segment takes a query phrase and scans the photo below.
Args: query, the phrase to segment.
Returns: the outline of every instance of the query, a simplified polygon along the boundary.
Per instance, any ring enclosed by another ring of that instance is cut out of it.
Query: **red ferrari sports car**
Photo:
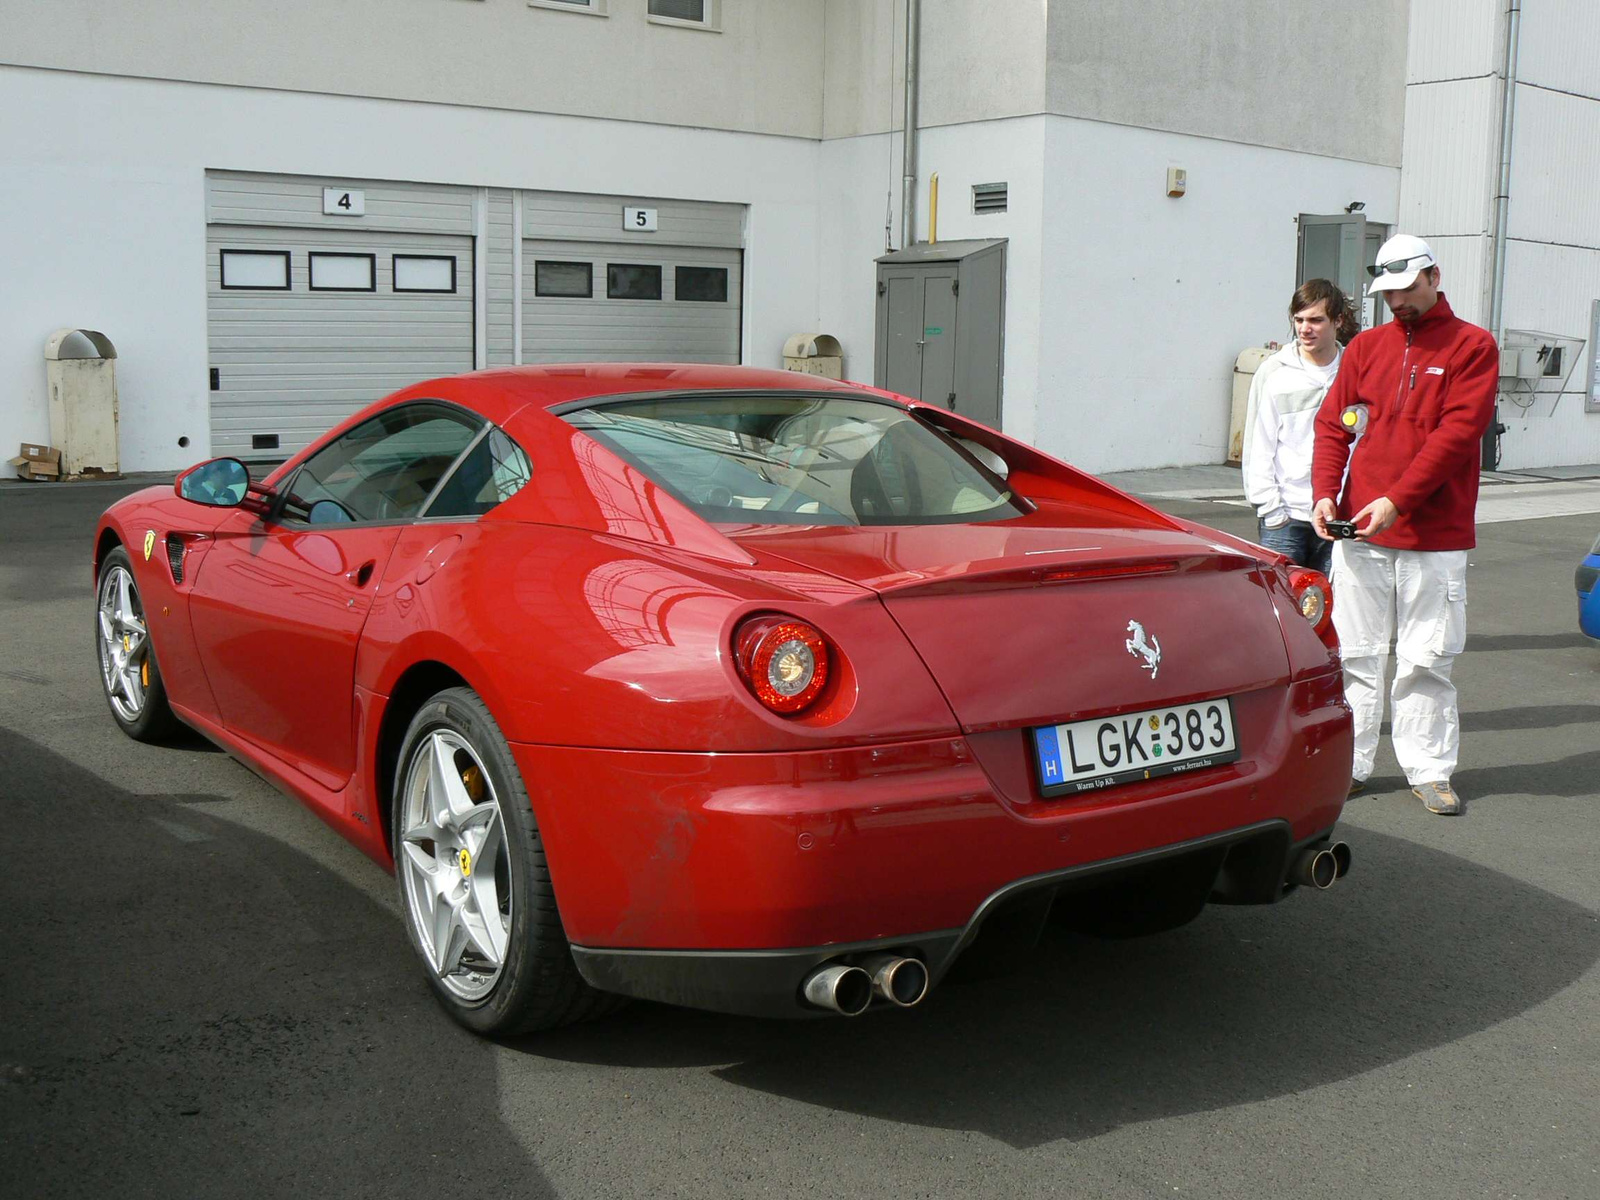
[[[188,724],[299,799],[396,876],[408,933],[441,1004],[466,1027],[496,1035],[561,1024],[633,996],[732,1012],[791,1015],[913,1005],[953,969],[1025,955],[1047,921],[1111,935],[1153,932],[1190,921],[1207,902],[1272,903],[1304,883],[1326,888],[1349,868],[1349,849],[1331,838],[1350,781],[1351,729],[1323,579],[1247,542],[1165,515],[1044,454],[951,412],[857,385],[743,367],[601,365],[499,369],[418,384],[366,408],[256,483],[240,461],[219,458],[112,505],[98,525],[96,646],[113,718],[138,740]]]

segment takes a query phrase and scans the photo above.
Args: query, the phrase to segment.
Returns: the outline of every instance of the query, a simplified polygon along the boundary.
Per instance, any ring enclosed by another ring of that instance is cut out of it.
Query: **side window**
[[[520,490],[531,479],[531,464],[522,450],[501,429],[495,428],[473,448],[427,508],[425,515],[430,518],[475,516],[485,513]]]
[[[482,427],[481,420],[444,405],[425,402],[398,406],[358,425],[312,456],[297,472],[291,485],[291,508],[299,510],[311,524],[409,520],[419,515],[425,502]]]

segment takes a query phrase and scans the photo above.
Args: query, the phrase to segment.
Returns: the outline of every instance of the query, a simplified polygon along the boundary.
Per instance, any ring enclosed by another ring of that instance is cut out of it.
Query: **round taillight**
[[[1290,586],[1301,615],[1310,623],[1318,634],[1322,635],[1331,626],[1331,590],[1327,579],[1319,572],[1309,569],[1297,569],[1290,574]]]
[[[756,698],[771,711],[785,715],[798,713],[810,705],[822,691],[828,679],[830,663],[828,645],[817,629],[802,621],[769,616],[756,618],[741,626],[735,638],[735,660],[741,675]]]

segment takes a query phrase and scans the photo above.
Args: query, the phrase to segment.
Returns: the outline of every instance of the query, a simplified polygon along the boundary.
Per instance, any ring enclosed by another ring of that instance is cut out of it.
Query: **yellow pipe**
[[[930,190],[930,206],[929,243],[937,243],[938,184],[938,173],[934,172],[930,176],[929,186]]]

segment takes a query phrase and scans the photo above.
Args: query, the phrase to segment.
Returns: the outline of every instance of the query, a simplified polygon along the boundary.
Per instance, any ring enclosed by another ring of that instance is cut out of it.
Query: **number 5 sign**
[[[634,232],[657,232],[657,210],[652,208],[641,208],[625,207],[623,211],[623,229]]]
[[[323,211],[325,215],[358,216],[364,215],[364,191],[356,190],[324,187],[323,192]]]

